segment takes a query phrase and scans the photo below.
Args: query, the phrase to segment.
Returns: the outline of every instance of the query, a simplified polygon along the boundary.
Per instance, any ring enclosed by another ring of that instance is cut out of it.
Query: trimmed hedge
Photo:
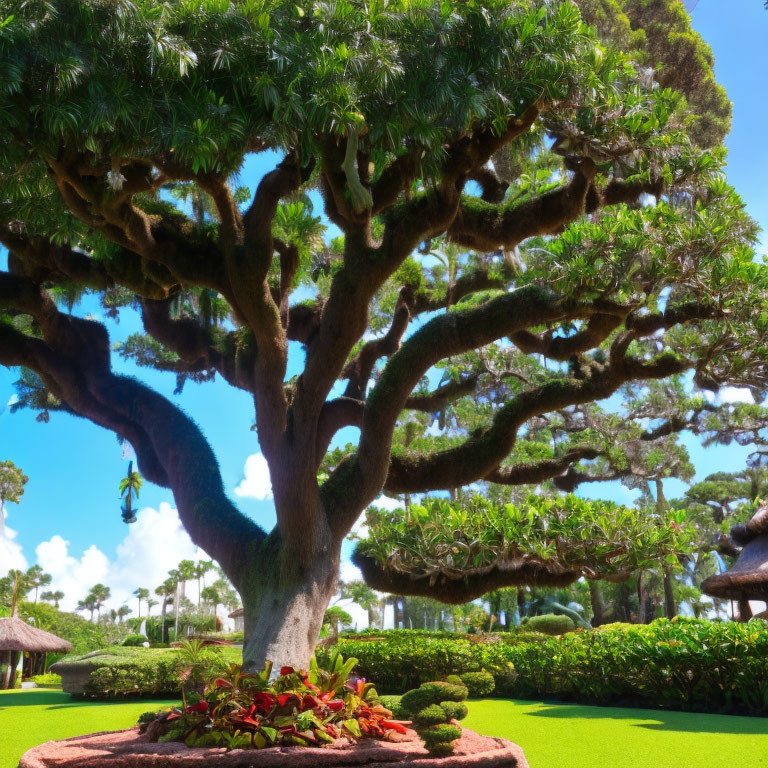
[[[178,655],[177,649],[148,649],[141,647],[116,646],[79,657],[70,657],[58,663],[55,671],[66,677],[68,666],[79,675],[87,677],[83,686],[83,696],[100,699],[110,699],[128,696],[176,696],[180,690]],[[219,648],[226,661],[241,662],[241,649],[223,646]]]
[[[483,698],[489,696],[494,692],[495,686],[495,679],[491,673],[484,670],[479,672],[468,672],[458,676],[461,681],[468,690],[468,698],[472,699]]]
[[[544,615],[535,616],[524,619],[520,626],[524,629],[553,636],[560,635],[571,632],[575,629],[575,625],[573,621],[570,617],[564,615],[550,614],[542,614]]]
[[[768,715],[768,622],[755,620],[747,624],[678,618],[672,620],[660,619],[649,625],[613,624],[594,630],[579,630],[561,636],[534,640],[524,633],[508,633],[470,638],[464,635],[430,637],[428,633],[397,631],[378,633],[377,637],[340,638],[338,646],[343,655],[359,658],[358,670],[361,675],[376,682],[380,692],[401,693],[433,678],[486,670],[496,679],[495,696],[533,699],[548,698],[594,704],[639,706],[736,714]]]

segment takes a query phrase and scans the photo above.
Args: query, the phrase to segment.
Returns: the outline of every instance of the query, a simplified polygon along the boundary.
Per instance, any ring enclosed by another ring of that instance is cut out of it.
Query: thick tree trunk
[[[276,669],[285,665],[307,670],[317,643],[326,609],[337,588],[340,548],[340,544],[331,551],[318,553],[314,563],[308,568],[295,568],[288,564],[281,565],[281,554],[260,552],[261,559],[257,568],[251,573],[248,584],[241,589],[244,612],[244,636],[243,663],[246,670],[255,671],[262,669],[267,661],[271,661]]]
[[[588,579],[588,582],[592,612],[592,616],[591,623],[593,627],[601,626],[604,622],[604,612],[605,608],[601,586],[596,580]]]

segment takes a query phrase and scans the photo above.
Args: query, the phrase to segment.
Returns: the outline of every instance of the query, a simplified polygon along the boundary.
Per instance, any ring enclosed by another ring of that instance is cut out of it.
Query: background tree
[[[8,460],[0,461],[0,539],[5,537],[5,502],[18,503],[23,495],[25,486],[28,481],[28,477],[12,462]]]
[[[55,608],[58,609],[60,601],[64,598],[65,594],[59,590],[54,591],[45,591],[40,594],[40,599],[45,602],[52,603]]]
[[[205,586],[204,581],[205,574],[214,569],[214,565],[212,561],[207,561],[203,560],[196,563],[194,567],[194,575],[197,581],[198,593],[198,606],[200,606],[202,595],[202,590]]]
[[[89,592],[84,599],[78,601],[76,608],[76,610],[80,611],[89,610],[89,620],[93,621],[94,614],[97,609],[97,604],[96,597]]]
[[[147,614],[148,618],[151,614],[151,610],[154,606],[158,605],[158,601],[155,600],[151,598],[146,598]]]
[[[141,615],[141,604],[142,600],[148,600],[150,593],[148,589],[139,587],[132,594],[137,598],[138,606],[138,613],[137,615],[140,619]]]
[[[161,643],[168,643],[168,630],[166,622],[167,609],[168,605],[172,603],[176,595],[178,584],[174,577],[169,577],[162,584],[155,588],[155,594],[161,598],[161,614],[160,618],[162,630]]]
[[[27,569],[26,578],[30,590],[34,590],[34,603],[37,603],[38,595],[38,590],[43,587],[50,585],[53,577],[49,574],[45,573],[40,565],[36,564]]]
[[[687,375],[698,390],[730,384],[764,389],[766,268],[753,260],[754,225],[723,178],[717,128],[700,139],[695,127],[724,121],[721,99],[681,97],[657,81],[670,70],[635,67],[638,34],[624,41],[609,18],[602,36],[582,23],[575,4],[524,2],[341,4],[271,1],[256,15],[251,5],[187,4],[133,6],[123,14],[82,0],[54,0],[44,6],[12,1],[0,33],[0,128],[9,139],[0,148],[0,241],[9,251],[8,269],[0,273],[0,364],[22,368],[18,403],[41,411],[74,413],[115,432],[134,447],[143,477],[173,491],[181,519],[194,542],[220,563],[244,600],[246,667],[260,666],[266,658],[305,667],[336,584],[342,541],[364,509],[382,492],[413,496],[487,481],[502,485],[530,484],[560,474],[595,450],[589,443],[554,460],[521,454],[515,447],[532,419],[610,397],[624,385]],[[107,324],[71,311],[84,291],[97,295],[108,318],[135,307],[145,328],[119,348],[124,358],[177,376],[177,387],[218,377],[252,395],[259,446],[269,466],[278,525],[267,533],[236,509],[225,494],[217,462],[201,431],[170,399],[113,369]],[[394,434],[414,413],[433,412],[479,387],[502,386],[506,397],[471,434],[441,434],[406,451],[392,450]],[[698,39],[676,3],[606,3],[636,26],[671,23],[674,34],[644,46],[651,66]],[[247,156],[269,150],[281,158],[245,203],[238,203],[233,176]],[[188,215],[164,193],[180,183],[191,185],[213,215]],[[334,461],[323,461],[339,429],[359,427],[356,449]],[[706,55],[673,76],[714,82]],[[289,348],[305,350],[299,375],[287,377]],[[477,360],[502,361],[501,376],[475,370]],[[450,270],[428,253],[455,245]],[[320,189],[325,220],[320,222],[307,192]],[[342,233],[329,243],[321,235],[326,220]]]
[[[380,619],[378,608],[380,600],[378,594],[362,581],[345,582],[339,584],[340,595],[342,599],[348,599],[368,612],[368,626],[373,628]]]
[[[132,609],[126,605],[121,605],[116,612],[119,623],[122,623],[125,618],[132,613]]]

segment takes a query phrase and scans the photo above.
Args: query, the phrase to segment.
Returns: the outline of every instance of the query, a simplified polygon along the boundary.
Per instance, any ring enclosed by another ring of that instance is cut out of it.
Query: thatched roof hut
[[[17,617],[10,618],[0,618],[0,652],[7,651],[15,651],[37,653],[67,653],[72,649],[72,645],[67,641],[51,633],[34,627]]]
[[[8,618],[0,618],[0,659],[6,666],[5,673],[0,679],[0,688],[9,688],[12,683],[12,674],[18,664],[19,657],[22,653],[26,653],[29,660],[29,671],[33,671],[44,665],[45,655],[49,653],[67,653],[72,649],[72,645],[67,641],[53,634],[34,627],[15,616]]]
[[[749,600],[759,600],[768,602],[768,506],[762,506],[747,524],[734,526],[731,530],[731,537],[735,543],[743,547],[733,567],[727,572],[709,577],[702,582],[702,591],[710,596],[738,601],[740,616],[744,622],[752,616]]]

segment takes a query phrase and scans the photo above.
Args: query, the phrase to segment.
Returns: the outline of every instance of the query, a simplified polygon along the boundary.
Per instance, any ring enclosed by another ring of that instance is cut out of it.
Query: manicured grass
[[[768,719],[650,710],[548,704],[540,702],[501,700],[483,700],[469,703],[469,715],[462,724],[481,733],[506,738],[522,746],[532,768],[714,768],[768,768]]]
[[[713,768],[768,768],[768,719],[693,714],[639,709],[622,709],[500,700],[470,701],[469,716],[463,724],[482,733],[509,738],[524,748],[532,768]],[[80,701],[58,690],[0,691],[0,768],[16,768],[19,757],[29,748],[45,741],[99,731],[124,729],[134,724],[139,714],[170,702],[153,700],[135,700],[113,703]]]
[[[0,691],[0,768],[17,768],[19,757],[30,748],[44,742],[93,732],[125,729],[135,724],[138,717],[144,711],[155,709],[170,702],[145,699],[111,703],[78,700],[60,691],[34,689],[21,691]]]

